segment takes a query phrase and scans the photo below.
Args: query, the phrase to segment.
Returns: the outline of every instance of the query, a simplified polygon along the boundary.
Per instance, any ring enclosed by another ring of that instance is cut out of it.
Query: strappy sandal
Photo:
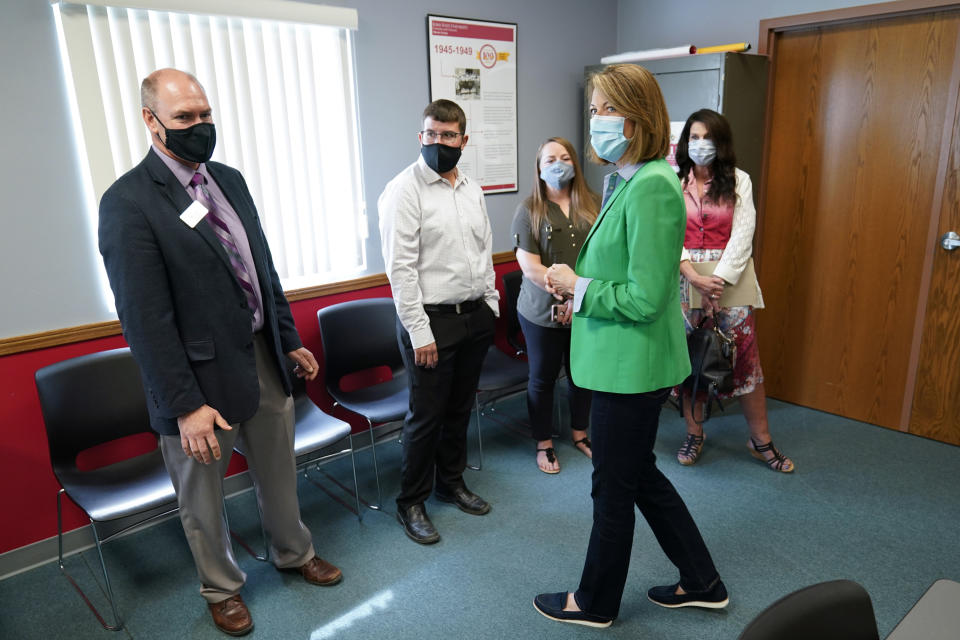
[[[766,463],[772,470],[783,473],[790,473],[794,471],[795,466],[793,462],[779,451],[774,445],[772,440],[763,445],[758,445],[751,436],[748,448],[754,457]],[[768,460],[763,454],[768,451],[772,452],[774,457]]]
[[[544,449],[536,448],[537,453],[542,452],[546,453],[547,462],[552,464],[558,461],[553,447],[543,448]],[[550,474],[554,474],[559,473],[560,469],[551,470],[545,469],[537,463],[538,469],[545,473]]]
[[[706,434],[696,435],[687,432],[686,438],[677,453],[677,460],[681,465],[690,466],[697,462],[701,454]]]
[[[592,452],[592,446],[591,441],[586,436],[581,439],[572,441],[576,449],[588,457],[587,452],[579,446],[583,445]]]

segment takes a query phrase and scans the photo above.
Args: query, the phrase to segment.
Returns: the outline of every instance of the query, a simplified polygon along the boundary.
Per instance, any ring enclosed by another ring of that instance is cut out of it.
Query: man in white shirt
[[[420,157],[387,184],[378,201],[382,251],[398,314],[398,338],[408,375],[411,402],[404,423],[401,491],[397,499],[399,520],[408,536],[421,545],[437,542],[440,536],[427,515],[424,504],[435,486],[436,497],[476,516],[488,513],[491,505],[467,489],[462,478],[466,463],[466,433],[483,359],[493,339],[499,299],[492,262],[492,235],[481,187],[455,167],[467,142],[465,113],[455,102],[437,99],[424,110]]]

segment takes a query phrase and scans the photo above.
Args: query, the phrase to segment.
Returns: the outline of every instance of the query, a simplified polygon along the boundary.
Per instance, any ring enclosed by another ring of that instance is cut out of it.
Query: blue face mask
[[[617,162],[621,157],[630,143],[630,139],[624,137],[623,130],[625,118],[618,116],[595,116],[590,119],[590,128],[591,144],[599,157],[613,163]]]
[[[693,162],[699,166],[705,166],[711,164],[714,160],[716,156],[716,147],[712,140],[703,138],[703,139],[688,140],[688,155]]]
[[[562,161],[557,161],[549,165],[542,167],[540,174],[540,178],[550,186],[553,190],[559,190],[573,179],[575,174],[573,165]]]

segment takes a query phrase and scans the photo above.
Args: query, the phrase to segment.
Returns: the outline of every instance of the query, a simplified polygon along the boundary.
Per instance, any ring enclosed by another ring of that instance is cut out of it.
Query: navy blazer
[[[102,196],[99,211],[99,242],[124,335],[141,370],[153,429],[164,435],[179,435],[176,418],[207,404],[217,409],[231,425],[251,418],[259,406],[259,386],[253,343],[252,314],[225,252],[205,218],[192,229],[178,217],[194,200],[156,153],[151,149],[143,161],[116,181]],[[251,197],[242,175],[236,169],[211,161],[206,167],[236,211],[246,232],[261,288],[264,321],[263,334],[272,349],[276,370],[288,395],[292,392],[284,355],[302,346]]]

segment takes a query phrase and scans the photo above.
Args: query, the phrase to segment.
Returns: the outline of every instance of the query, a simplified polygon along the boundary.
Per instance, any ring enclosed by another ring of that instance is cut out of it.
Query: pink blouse
[[[692,171],[683,187],[687,213],[687,223],[684,244],[685,249],[725,249],[731,235],[734,213],[734,207],[732,203],[718,204],[711,201],[703,202],[698,198],[696,180]],[[712,180],[708,180],[704,187],[704,193],[708,191]]]

